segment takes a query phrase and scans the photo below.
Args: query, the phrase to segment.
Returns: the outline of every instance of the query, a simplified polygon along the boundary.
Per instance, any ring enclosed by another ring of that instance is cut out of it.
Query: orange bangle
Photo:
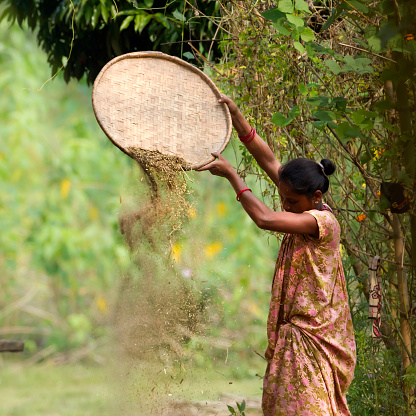
[[[243,192],[248,191],[252,192],[251,189],[247,188],[245,189],[244,189],[237,193],[236,200],[239,201],[240,201],[240,196]]]

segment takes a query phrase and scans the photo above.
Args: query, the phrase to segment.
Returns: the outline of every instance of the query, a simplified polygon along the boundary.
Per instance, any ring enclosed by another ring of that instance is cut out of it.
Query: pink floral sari
[[[339,251],[340,227],[333,214],[326,207],[324,211],[312,210],[307,212],[314,216],[319,228],[319,239],[307,235],[285,234],[276,264],[267,329],[268,335],[268,347],[266,353],[268,364],[264,380],[263,399],[263,416],[350,416],[345,394],[352,380],[355,366],[355,342],[347,295],[344,274]]]

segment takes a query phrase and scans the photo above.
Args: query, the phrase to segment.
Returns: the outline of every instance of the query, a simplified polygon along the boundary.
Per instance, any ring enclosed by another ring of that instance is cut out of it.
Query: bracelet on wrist
[[[252,130],[251,135],[247,138],[249,139],[245,140],[240,139],[241,142],[245,144],[249,143],[251,141],[255,138],[256,132],[256,131],[253,127]]]
[[[241,143],[245,143],[244,144],[251,142],[256,136],[256,131],[252,126],[250,132],[250,133],[245,136],[238,136],[239,140],[240,138]]]
[[[241,141],[249,139],[251,136],[253,131],[253,127],[250,126],[250,130],[249,134],[248,134],[245,136],[240,136],[240,135],[238,136],[240,140],[243,140]]]
[[[252,192],[251,189],[247,188],[245,189],[244,189],[238,192],[236,198],[237,201],[240,201],[240,198],[241,194],[245,192],[245,191],[249,191]]]

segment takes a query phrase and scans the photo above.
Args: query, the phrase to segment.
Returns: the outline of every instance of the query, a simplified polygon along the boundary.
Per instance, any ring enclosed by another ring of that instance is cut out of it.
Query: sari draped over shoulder
[[[346,399],[346,391],[352,381],[356,359],[356,348],[343,269],[339,250],[340,236],[340,226],[331,211],[327,208],[321,211],[317,210],[306,211],[316,219],[319,230],[319,238],[298,234],[285,234],[276,264],[267,328],[268,344],[266,355],[268,365],[264,379],[262,408],[264,416],[350,416]]]

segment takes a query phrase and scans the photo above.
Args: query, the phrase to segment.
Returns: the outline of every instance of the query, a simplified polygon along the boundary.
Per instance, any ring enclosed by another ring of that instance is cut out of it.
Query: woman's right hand
[[[251,127],[239,110],[237,106],[232,99],[225,95],[222,95],[220,99],[219,98],[219,103],[225,103],[228,107],[231,117],[233,126],[237,132],[239,136],[243,137],[250,133]]]
[[[227,96],[223,94],[222,93],[220,100],[219,98],[218,102],[227,104],[227,105],[232,116],[236,115],[239,111],[238,107],[237,106],[232,99],[231,99]]]
[[[215,158],[215,160],[200,168],[195,170],[202,171],[209,170],[212,175],[228,178],[230,176],[235,172],[234,168],[231,165],[229,161],[218,152],[211,153]]]

